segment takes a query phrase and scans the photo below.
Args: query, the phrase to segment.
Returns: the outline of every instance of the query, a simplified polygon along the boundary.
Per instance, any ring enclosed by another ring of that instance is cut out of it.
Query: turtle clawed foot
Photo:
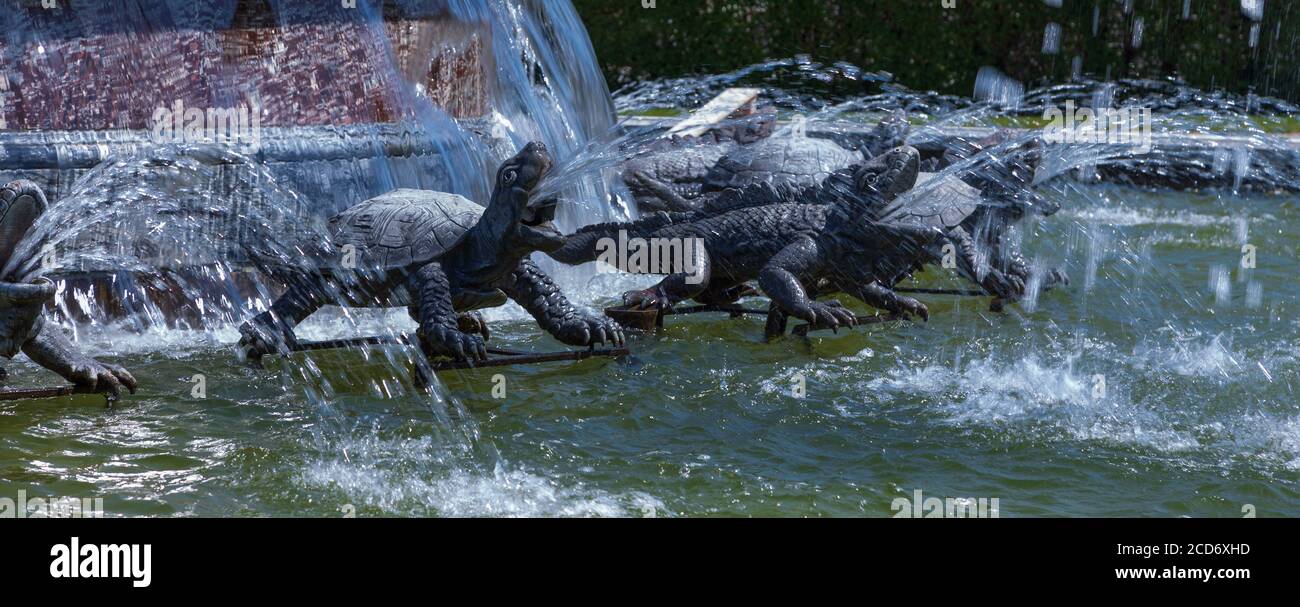
[[[115,398],[120,396],[123,388],[134,394],[138,387],[137,380],[124,368],[119,365],[104,363],[88,357],[71,362],[66,378],[79,387],[86,388],[97,393],[103,393]]]
[[[107,363],[98,363],[109,376],[115,378],[120,386],[126,387],[130,394],[135,394],[138,388],[138,383],[132,374],[123,367],[119,365]],[[101,370],[96,376],[103,377],[104,373]]]
[[[656,287],[645,289],[625,292],[622,297],[625,306],[632,308],[645,310],[646,309],[668,310],[672,308],[673,303],[666,294],[660,289]]]
[[[428,355],[433,356],[446,356],[460,361],[481,362],[488,360],[488,355],[484,338],[480,335],[464,332],[458,327],[439,326],[421,331],[422,342]]]
[[[485,342],[490,340],[490,329],[488,324],[479,312],[471,312],[458,315],[457,320],[458,329],[463,333],[481,336]]]
[[[623,327],[611,319],[602,317],[581,315],[566,319],[554,334],[556,338],[568,345],[594,347],[598,344],[617,347],[622,347],[626,342]]]

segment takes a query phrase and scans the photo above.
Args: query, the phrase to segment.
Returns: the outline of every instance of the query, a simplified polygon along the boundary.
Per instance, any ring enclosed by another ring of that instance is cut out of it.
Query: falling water
[[[59,280],[58,311],[84,346],[106,339],[100,357],[131,356],[133,352],[205,352],[215,347],[234,360],[235,326],[267,307],[282,287],[256,273],[253,254],[292,261],[326,240],[323,220],[357,202],[399,187],[437,189],[486,202],[498,164],[530,140],[544,140],[561,166],[614,126],[613,104],[582,24],[569,2],[526,0],[455,0],[415,3],[306,3],[221,0],[214,2],[167,1],[155,11],[111,10],[73,3],[48,11],[30,7],[3,11],[0,57],[6,57],[0,111],[0,155],[21,171],[4,176],[35,179],[56,203],[24,241],[4,273],[14,279],[40,274]],[[377,507],[471,515],[502,507],[492,496],[470,496],[475,486],[531,482],[515,500],[529,508],[552,486],[503,461],[462,406],[441,384],[425,392],[411,388],[412,369],[424,359],[408,348],[394,346],[359,352],[368,365],[341,377],[315,355],[286,359],[269,372],[281,378],[280,389],[263,393],[269,402],[305,403],[309,441],[319,453],[298,482],[348,485],[362,494],[374,482],[424,483],[421,495],[364,494]],[[304,339],[397,333],[414,329],[405,314],[325,309],[299,329]],[[568,227],[625,214],[610,204],[606,177],[596,174],[559,176],[573,205],[561,210],[560,222]],[[400,438],[402,424],[365,414],[356,418],[356,389],[376,400],[420,403],[411,422],[425,429],[415,442]],[[212,145],[213,133],[181,131],[190,112],[229,109],[253,113],[234,125],[238,146]],[[138,370],[148,388],[163,395],[186,393],[197,373],[172,378]],[[211,377],[211,400],[229,403],[261,382]],[[159,117],[176,108],[176,129],[159,129]],[[389,477],[388,466],[407,467],[406,478]],[[57,95],[60,103],[40,103],[41,95]],[[174,76],[202,73],[201,82]]]

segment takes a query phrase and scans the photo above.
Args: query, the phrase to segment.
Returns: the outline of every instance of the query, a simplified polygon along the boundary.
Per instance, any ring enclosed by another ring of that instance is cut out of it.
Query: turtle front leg
[[[621,346],[625,343],[623,328],[616,322],[607,318],[588,314],[579,310],[570,303],[550,277],[528,259],[524,259],[500,288],[513,300],[519,304],[532,315],[543,329],[563,343],[575,346],[593,346],[598,343]]]
[[[1056,288],[1069,286],[1070,282],[1068,275],[1064,270],[1058,267],[1051,267],[1042,271],[1038,288],[1042,293]],[[1009,277],[1013,277],[1025,285],[1025,292],[1029,290],[1029,286],[1036,273],[1023,258],[1016,258],[1009,265],[1005,273]]]
[[[452,286],[440,263],[435,261],[421,267],[409,277],[408,289],[419,302],[417,309],[421,343],[430,355],[448,356],[460,360],[485,361],[488,357],[483,336],[469,334],[461,331],[457,315],[452,302]]]
[[[949,231],[949,239],[956,249],[958,266],[968,279],[982,287],[985,291],[1000,299],[1015,301],[1024,297],[1026,285],[1025,280],[1016,275],[1006,273],[997,268],[989,267],[981,274],[977,246],[974,241],[964,229],[957,227]]]
[[[57,327],[48,326],[43,318],[37,321],[33,336],[23,344],[22,349],[31,360],[56,373],[78,386],[118,396],[124,387],[134,394],[138,386],[135,378],[123,367],[98,361],[77,351]]]
[[[47,326],[43,311],[45,303],[54,296],[55,288],[51,281],[41,278],[32,283],[22,284],[0,283],[0,357],[9,358],[21,350],[35,362],[81,387],[87,387],[94,391],[119,395],[123,386],[134,394],[137,386],[135,378],[121,366],[102,363],[77,351],[56,326]]]
[[[238,344],[249,361],[255,362],[265,355],[278,353],[282,355],[288,354],[296,340],[294,332],[295,327],[324,305],[323,296],[313,287],[307,286],[306,279],[296,284],[291,284],[288,290],[272,304],[270,309],[258,315],[240,327],[241,338]]]
[[[815,284],[815,278],[824,264],[824,256],[817,243],[812,238],[803,238],[789,245],[770,260],[759,275],[759,282],[762,289],[781,310],[787,314],[806,321],[819,328],[828,328],[835,331],[841,326],[851,327],[857,324],[856,316],[836,302],[818,302],[807,294],[804,284]],[[778,321],[774,320],[768,327],[775,329]],[[769,318],[773,318],[775,311],[769,311]]]

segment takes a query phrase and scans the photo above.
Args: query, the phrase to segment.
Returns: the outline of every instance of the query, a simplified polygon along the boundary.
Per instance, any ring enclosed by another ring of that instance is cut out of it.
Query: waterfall
[[[17,0],[0,0],[6,7],[0,23],[0,158],[5,159],[0,179],[33,178],[57,200],[79,176],[112,155],[140,152],[184,134],[186,143],[207,143],[213,134],[213,113],[251,111],[258,146],[240,151],[272,166],[275,177],[304,196],[307,212],[327,217],[364,199],[398,187],[442,189],[486,201],[497,164],[533,138],[545,141],[561,163],[614,126],[614,108],[586,31],[569,0],[340,0],[332,2],[260,0],[60,2],[52,9]],[[596,201],[561,215],[566,224],[585,223],[609,218],[604,183],[587,183],[577,200]],[[176,113],[176,129],[159,129],[159,119]],[[195,133],[207,133],[205,141],[193,141]],[[199,131],[187,128],[198,117]]]

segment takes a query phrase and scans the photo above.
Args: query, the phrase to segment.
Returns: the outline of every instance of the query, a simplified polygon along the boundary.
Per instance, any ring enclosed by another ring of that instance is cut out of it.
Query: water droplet
[[[1261,21],[1264,10],[1264,0],[1241,0],[1241,11],[1244,16],[1254,21]]]
[[[990,102],[1005,107],[1017,107],[1023,97],[1025,89],[1024,84],[990,66],[981,67],[977,75],[975,86],[974,96],[977,100]]]
[[[1047,54],[1054,55],[1058,53],[1060,48],[1061,28],[1060,24],[1053,22],[1046,24],[1045,28],[1042,49],[1042,54]]]
[[[1262,305],[1263,291],[1263,285],[1257,281],[1252,281],[1247,284],[1245,303],[1247,307],[1251,309],[1257,309]]]
[[[1210,270],[1208,285],[1210,289],[1214,294],[1216,307],[1225,305],[1231,300],[1231,283],[1228,268],[1223,265],[1215,264]]]

